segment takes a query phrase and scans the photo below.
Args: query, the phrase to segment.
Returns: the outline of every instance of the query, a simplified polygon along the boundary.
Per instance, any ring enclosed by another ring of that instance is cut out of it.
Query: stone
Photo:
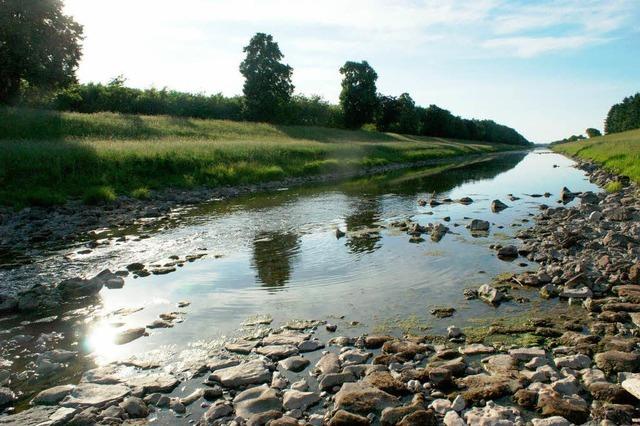
[[[98,280],[102,282],[103,286],[112,289],[119,289],[124,287],[125,282],[123,278],[113,273],[108,269],[103,271],[91,280]]]
[[[180,397],[180,404],[181,402],[184,406],[188,406],[192,404],[202,397],[203,397],[204,393],[204,389],[199,388],[197,389],[196,389],[190,394],[184,397]]]
[[[276,390],[269,387],[266,384],[250,388],[237,394],[233,400],[233,404],[236,414],[241,417],[247,419],[251,417],[252,415],[272,410],[281,411],[282,409],[282,403],[278,397]]]
[[[407,393],[407,388],[403,382],[395,378],[387,371],[374,371],[366,376],[363,381],[363,382],[371,385],[392,395],[401,396]]]
[[[315,340],[307,340],[302,342],[297,346],[300,353],[312,352],[316,351],[325,347],[323,343],[319,341],[314,339]]]
[[[437,414],[443,415],[448,411],[451,409],[451,403],[452,402],[447,399],[435,399],[429,406],[429,408],[433,409]]]
[[[343,410],[337,410],[331,419],[328,423],[328,426],[368,426],[371,424],[370,420],[366,417],[351,413],[347,411]]]
[[[554,362],[557,368],[570,368],[576,370],[587,368],[591,366],[591,359],[587,356],[583,354],[576,354],[578,355],[573,355],[555,358],[554,357]]]
[[[224,347],[228,351],[234,353],[245,354],[250,354],[253,349],[258,345],[258,341],[238,340],[231,343],[225,343]]]
[[[587,402],[583,399],[576,395],[564,396],[550,389],[544,389],[539,394],[537,407],[545,417],[560,416],[576,424],[582,424],[586,422],[590,415],[590,410]]]
[[[638,378],[631,378],[627,379],[622,382],[622,386],[629,394],[633,395],[636,399],[640,400],[640,377]]]
[[[466,412],[464,415],[465,420],[468,425],[481,426],[507,426],[519,423],[524,424],[520,418],[520,413],[516,408],[499,406],[492,401],[488,401],[484,407],[474,407]]]
[[[475,401],[497,399],[503,396],[509,395],[514,393],[518,390],[523,387],[523,381],[506,375],[498,375],[476,374],[464,377],[456,381],[457,385],[468,388],[462,394],[466,401]]]
[[[508,245],[499,249],[497,253],[498,258],[504,260],[514,259],[518,257],[519,255],[517,247],[513,245]]]
[[[532,419],[533,426],[571,426],[570,422],[564,418],[560,416],[553,416],[543,419]]]
[[[482,344],[477,343],[475,344],[470,344],[460,348],[460,352],[465,355],[489,354],[495,352],[495,347],[489,346]]]
[[[457,338],[462,336],[463,334],[462,330],[458,327],[453,325],[448,327],[447,328],[447,334],[448,338]]]
[[[341,353],[339,356],[340,361],[343,366],[350,365],[362,364],[367,362],[367,360],[373,355],[369,352],[362,351],[355,349],[349,350]]]
[[[235,366],[229,367],[214,371],[209,377],[210,381],[218,382],[227,387],[236,388],[249,385],[267,383],[271,381],[271,373],[263,360],[252,360]]]
[[[591,384],[588,389],[594,399],[611,403],[618,403],[623,404],[628,403],[635,404],[635,398],[626,390],[621,385],[605,382],[598,382]]]
[[[47,425],[55,424],[60,425],[64,424],[76,413],[76,409],[63,408],[51,406],[38,406],[20,412],[20,413],[8,416],[0,416],[0,425],[7,426]]]
[[[606,373],[610,374],[620,372],[640,372],[640,354],[633,352],[623,352],[615,350],[611,350],[605,352],[599,353],[595,355],[594,359],[597,366]]]
[[[298,350],[296,346],[290,345],[270,345],[266,346],[257,347],[256,352],[269,358],[273,360],[278,360],[282,359],[298,354]]]
[[[14,392],[10,389],[6,387],[0,387],[0,407],[3,407],[17,400],[17,398]]]
[[[399,406],[399,400],[395,397],[367,383],[344,383],[335,397],[335,408],[342,409],[357,414],[362,414],[367,415],[370,413],[375,413],[379,415],[385,408]]]
[[[13,296],[5,294],[0,294],[0,315],[10,314],[18,310],[18,300]]]
[[[303,411],[307,411],[307,408],[319,402],[321,398],[319,394],[315,392],[307,392],[295,390],[289,390],[284,393],[283,398],[283,406],[286,410],[290,410],[299,409]]]
[[[135,397],[127,397],[119,406],[127,413],[130,418],[147,418],[149,411],[146,405],[142,399]]]
[[[348,382],[352,382],[356,381],[356,377],[351,374],[352,373],[332,373],[321,375],[319,378],[319,386],[321,390],[329,390],[336,386],[340,386]]]
[[[228,402],[224,401],[219,401],[209,407],[202,417],[201,422],[202,425],[214,425],[216,421],[221,418],[226,417],[232,414],[234,410],[232,406]]]
[[[167,373],[160,372],[158,373],[150,373],[148,374],[144,373],[139,375],[128,377],[126,378],[125,383],[132,389],[133,393],[145,395],[151,393],[166,393],[171,391],[179,385],[180,381],[174,376]]]
[[[487,284],[484,284],[478,288],[478,294],[479,298],[487,303],[494,305],[499,304],[503,298],[502,293],[495,288]]]
[[[437,419],[435,415],[432,411],[422,410],[418,410],[404,417],[396,426],[436,426],[438,423]]]
[[[551,388],[555,391],[561,394],[566,395],[573,395],[578,394],[579,390],[578,384],[576,378],[572,376],[570,376],[562,379],[557,380],[551,384]]]
[[[314,370],[317,374],[322,374],[324,375],[334,373],[338,373],[340,370],[340,361],[337,354],[330,352],[321,357],[319,361],[316,364]]]
[[[126,344],[143,336],[147,333],[144,327],[140,327],[138,328],[134,328],[128,329],[118,333],[114,338],[114,343],[117,345],[121,345]]]
[[[509,355],[516,361],[529,361],[536,357],[545,357],[546,355],[545,350],[541,348],[534,347],[532,348],[521,348],[513,349],[509,351]]]
[[[491,208],[492,212],[496,213],[508,208],[508,206],[499,200],[493,200],[491,204]]]
[[[284,333],[272,334],[264,338],[262,342],[263,346],[276,345],[291,345],[296,347],[305,341],[309,339],[310,335],[302,333],[294,332],[282,332]]]
[[[466,426],[466,424],[456,411],[451,410],[453,411],[448,411],[445,415],[443,419],[443,422],[445,426]]]
[[[128,395],[131,391],[128,387],[121,384],[105,384],[81,383],[75,387],[69,395],[60,402],[60,406],[75,408],[84,408],[92,406],[103,406],[108,405],[121,399]]]
[[[565,288],[561,291],[560,296],[562,298],[585,299],[592,297],[594,293],[588,287],[584,286],[576,288]]]
[[[475,219],[470,223],[469,228],[471,232],[485,232],[489,231],[490,227],[490,223],[487,221],[476,219]]]
[[[31,402],[32,405],[56,405],[72,392],[76,385],[60,385],[42,391],[36,395]]]
[[[309,360],[300,356],[293,356],[279,362],[279,365],[284,369],[289,371],[298,372],[302,371],[310,364]]]
[[[385,342],[395,339],[391,336],[387,335],[372,335],[364,337],[364,345],[366,349],[378,349],[382,347]]]
[[[451,405],[451,409],[455,411],[460,412],[465,409],[466,405],[466,402],[462,395],[457,395]]]

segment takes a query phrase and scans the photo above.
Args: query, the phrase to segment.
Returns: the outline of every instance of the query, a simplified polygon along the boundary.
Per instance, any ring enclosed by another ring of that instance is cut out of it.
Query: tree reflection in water
[[[257,282],[266,287],[277,287],[284,286],[290,279],[293,268],[292,263],[293,257],[299,252],[300,246],[299,236],[291,232],[285,232],[270,231],[258,233],[255,237],[253,243],[253,251],[252,266],[257,272],[256,278]]]

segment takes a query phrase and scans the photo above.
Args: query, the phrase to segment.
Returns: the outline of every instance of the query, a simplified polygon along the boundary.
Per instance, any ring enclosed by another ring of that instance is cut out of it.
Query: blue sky
[[[434,103],[464,117],[490,118],[513,127],[535,142],[545,142],[584,132],[585,127],[601,128],[609,106],[640,90],[640,0],[350,0],[179,0],[66,0],[66,10],[85,26],[84,56],[79,69],[80,81],[106,81],[123,73],[132,87],[153,87],[230,95],[241,94],[243,80],[238,70],[243,47],[256,31],[272,33],[285,55],[285,61],[294,67],[294,83],[298,93],[321,95],[334,103],[340,91],[339,67],[347,60],[366,60],[379,72],[378,90],[392,96],[408,91],[420,106]]]

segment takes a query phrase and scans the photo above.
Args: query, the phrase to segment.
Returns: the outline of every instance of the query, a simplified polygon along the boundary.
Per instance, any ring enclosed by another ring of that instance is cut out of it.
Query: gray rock
[[[532,419],[533,426],[569,426],[572,424],[563,417],[559,416],[555,416],[542,419]]]
[[[521,348],[513,349],[509,351],[509,355],[516,361],[529,361],[536,357],[545,357],[546,355],[545,350],[541,348],[534,347],[532,348]]]
[[[469,228],[471,232],[485,232],[489,231],[490,227],[490,223],[487,221],[476,219],[475,219],[470,223]]]
[[[144,327],[140,327],[138,328],[133,328],[122,331],[117,334],[114,338],[114,343],[117,345],[121,345],[126,344],[141,337],[145,335],[146,331]]]
[[[334,387],[343,385],[344,383],[351,382],[355,382],[356,378],[350,373],[330,373],[319,376],[319,386],[321,390],[330,390]]]
[[[637,399],[640,400],[640,377],[638,378],[631,378],[627,379],[622,382],[622,386],[626,391],[632,395]]]
[[[0,294],[0,314],[4,315],[5,314],[12,313],[18,310],[18,300],[14,297],[10,295],[4,294]]]
[[[42,391],[36,395],[31,402],[32,405],[56,405],[72,392],[76,385],[60,385]]]
[[[319,361],[316,364],[314,370],[315,373],[324,375],[334,373],[338,373],[340,370],[340,361],[337,354],[330,352],[321,357]]]
[[[478,288],[478,295],[480,299],[490,304],[499,304],[503,297],[501,292],[500,292],[495,288],[487,284],[484,284]]]
[[[282,403],[278,397],[276,390],[269,387],[265,384],[265,385],[253,387],[239,393],[233,400],[233,404],[237,415],[245,419],[249,418],[253,415],[264,412],[273,410],[280,411],[282,410]]]
[[[143,418],[147,417],[149,412],[147,407],[143,400],[139,398],[135,397],[127,397],[119,406],[127,413],[129,417],[134,418]]]
[[[514,259],[518,257],[519,256],[517,247],[513,245],[508,245],[504,247],[503,247],[498,250],[497,255],[499,259]]]
[[[110,404],[123,398],[130,393],[130,389],[126,386],[119,384],[109,385],[105,385],[89,383],[80,383],[66,398],[61,401],[60,405],[73,408],[83,408],[93,406],[102,406]]]
[[[575,355],[571,355],[562,357],[555,358],[554,362],[557,368],[570,368],[576,370],[578,370],[590,367],[591,363],[591,359],[587,356],[583,354],[579,354]]]
[[[309,360],[300,356],[293,356],[279,362],[279,365],[286,370],[296,372],[300,372],[306,368],[310,364]]]
[[[236,388],[249,385],[267,383],[271,381],[271,373],[263,360],[252,360],[242,364],[214,371],[209,377],[210,380],[218,382],[227,387]]]
[[[262,346],[257,348],[256,351],[257,353],[265,356],[273,360],[278,360],[282,359],[298,354],[298,350],[296,346],[290,345],[270,345],[268,346]]]
[[[229,402],[223,401],[218,401],[210,407],[208,409],[204,414],[201,420],[201,425],[214,425],[216,421],[221,418],[229,416],[233,413],[233,408]]]
[[[0,407],[3,407],[14,402],[17,398],[14,392],[10,389],[6,387],[0,387]]]
[[[298,345],[298,349],[301,353],[310,352],[312,352],[323,348],[326,346],[321,342],[320,341],[313,339],[315,340],[310,340],[304,341]]]
[[[226,343],[224,347],[227,351],[235,353],[244,354],[248,354],[258,345],[258,341],[239,340],[232,343]]]
[[[508,206],[499,200],[493,200],[491,204],[491,208],[492,212],[496,213],[508,208]]]
[[[320,395],[315,392],[306,392],[295,390],[289,390],[284,393],[283,400],[283,405],[286,410],[290,410],[299,409],[303,411],[307,411],[307,408],[315,404],[321,400]]]
[[[335,408],[345,410],[352,413],[363,415],[367,415],[371,413],[378,415],[386,408],[391,407],[395,407],[399,405],[399,399],[373,386],[363,382],[356,383],[344,383],[335,397]]]

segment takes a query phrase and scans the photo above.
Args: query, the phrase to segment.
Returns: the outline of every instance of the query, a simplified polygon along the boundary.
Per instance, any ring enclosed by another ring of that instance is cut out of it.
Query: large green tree
[[[378,77],[376,72],[366,61],[358,62],[347,61],[340,69],[340,73],[343,75],[342,86],[342,90],[340,96],[340,102],[344,112],[344,117],[345,125],[349,128],[358,128],[365,124],[373,121],[378,105],[378,101],[376,83]]]
[[[291,80],[293,68],[281,62],[284,56],[271,35],[258,32],[244,49],[246,57],[240,66],[240,71],[245,78],[243,90],[245,101],[245,114],[247,119],[254,121],[263,121],[268,122],[281,121],[284,113],[293,93],[294,87]]]
[[[605,123],[605,133],[617,133],[640,128],[640,93],[636,93],[635,95],[624,98],[622,102],[612,106],[607,116]]]
[[[18,97],[22,85],[26,84],[45,89],[55,88],[67,85],[75,81],[75,71],[81,56],[82,26],[63,13],[63,4],[61,0],[0,0],[0,103],[10,103]]]

